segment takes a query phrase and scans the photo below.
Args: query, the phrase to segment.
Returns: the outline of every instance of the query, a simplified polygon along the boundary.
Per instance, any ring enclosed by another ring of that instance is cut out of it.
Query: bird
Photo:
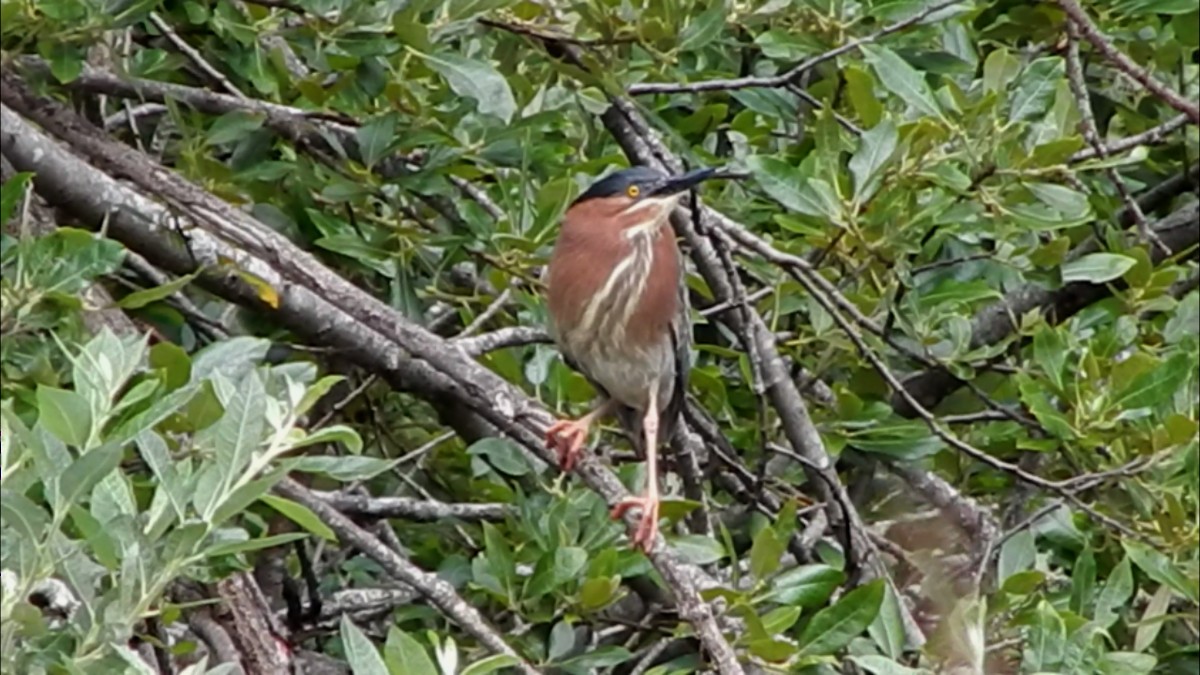
[[[684,404],[690,368],[691,329],[682,258],[668,218],[686,192],[714,175],[714,169],[703,168],[672,176],[647,166],[632,166],[595,181],[567,207],[545,273],[549,331],[564,362],[590,382],[599,395],[589,411],[576,419],[559,419],[546,430],[546,447],[555,451],[562,471],[569,472],[575,467],[594,423],[613,415],[629,436],[637,455],[647,461],[646,486],[640,495],[623,499],[612,508],[611,515],[616,520],[634,507],[641,512],[631,536],[632,547],[649,554],[657,537],[659,516],[658,445],[673,439]]]

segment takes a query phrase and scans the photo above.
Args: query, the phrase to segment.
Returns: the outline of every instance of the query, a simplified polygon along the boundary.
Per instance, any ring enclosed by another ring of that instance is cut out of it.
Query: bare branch
[[[1067,73],[1070,88],[1074,95],[1081,118],[1081,128],[1085,139],[1101,159],[1107,158],[1107,151],[1101,142],[1092,109],[1079,52],[1079,25],[1072,21],[1068,21]],[[1116,189],[1135,224],[1143,242],[1152,243],[1162,251],[1167,252],[1165,244],[1155,236],[1145,216],[1115,167],[1108,166],[1104,170],[1107,177]]]
[[[857,49],[864,45],[873,43],[882,38],[925,21],[935,14],[958,4],[962,0],[945,0],[928,7],[908,18],[890,25],[870,35],[847,43],[806,60],[779,75],[768,77],[744,77],[725,79],[718,79],[689,83],[654,83],[634,84],[627,88],[627,93],[634,96],[648,94],[715,91],[722,90],[733,90],[757,87],[776,88],[796,82],[804,73],[820,64]]]
[[[1069,162],[1076,163],[1099,157],[1116,155],[1142,145],[1155,145],[1165,142],[1168,136],[1187,124],[1187,115],[1181,114],[1166,122],[1141,133],[1115,141],[1101,149],[1095,147],[1091,147],[1080,150],[1070,157]]]
[[[417,590],[441,611],[493,652],[517,657],[519,661],[515,667],[522,673],[533,675],[539,672],[516,652],[476,609],[459,596],[453,586],[436,575],[420,569],[388,547],[321,498],[290,478],[285,478],[273,489],[281,495],[309,508],[345,542],[353,546],[371,558],[391,576]]]
[[[348,515],[403,519],[417,521],[435,521],[445,519],[457,519],[467,521],[500,521],[515,511],[506,504],[449,503],[432,500],[415,499],[406,497],[382,496],[376,497],[364,494],[354,494],[343,492],[311,491],[314,496],[323,500],[331,506]]]
[[[155,12],[150,12],[149,17],[151,22],[175,47],[198,67],[204,74],[222,87],[229,93],[241,99],[247,98],[227,77],[213,66],[194,48],[180,37],[168,23]]]
[[[1078,28],[1083,38],[1092,44],[1115,68],[1128,75],[1142,86],[1172,107],[1188,116],[1193,124],[1200,124],[1200,107],[1196,103],[1183,98],[1180,94],[1161,82],[1114,46],[1109,38],[1100,31],[1077,0],[1057,0],[1058,4]]]
[[[555,460],[542,441],[552,415],[519,390],[442,339],[407,321],[401,314],[329,270],[285,238],[133,150],[108,139],[57,103],[35,98],[24,83],[5,71],[2,77],[3,149],[16,166],[37,172],[37,190],[80,212],[89,223],[109,222],[109,233],[152,259],[146,251],[154,250],[164,267],[178,273],[191,272],[198,263],[211,266],[201,281],[223,295],[275,315],[292,329],[322,343],[345,347],[360,364],[384,375],[392,384],[420,392],[436,401],[453,401],[452,417],[472,416],[463,422],[469,430],[489,427],[512,438],[536,467],[551,465]],[[681,618],[690,622],[722,673],[743,673],[710,608],[699,596],[699,587],[715,583],[702,570],[677,558],[660,536],[648,557],[674,595]],[[169,203],[187,218],[189,251],[157,240],[158,217],[169,223],[178,217],[140,197],[130,198],[127,189],[52,143],[8,107],[34,117],[42,127],[70,142],[75,151]],[[575,473],[612,505],[629,495],[616,476],[595,457],[587,453]],[[219,256],[269,282],[278,292],[279,306],[267,305],[239,276],[214,269]],[[136,206],[132,213],[113,206],[122,203]],[[84,178],[103,187],[82,184]]]

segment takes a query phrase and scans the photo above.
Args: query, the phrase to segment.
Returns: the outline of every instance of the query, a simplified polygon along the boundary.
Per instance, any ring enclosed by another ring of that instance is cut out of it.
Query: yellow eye
[[[632,185],[627,188],[627,195],[631,198],[637,198],[640,193],[639,187],[635,185]]]

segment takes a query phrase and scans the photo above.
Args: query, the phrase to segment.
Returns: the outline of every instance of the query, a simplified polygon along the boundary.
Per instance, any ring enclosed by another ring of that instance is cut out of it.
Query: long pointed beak
[[[681,193],[712,177],[717,171],[712,168],[702,168],[677,176],[668,178],[653,189],[651,196],[658,197],[665,197]]]

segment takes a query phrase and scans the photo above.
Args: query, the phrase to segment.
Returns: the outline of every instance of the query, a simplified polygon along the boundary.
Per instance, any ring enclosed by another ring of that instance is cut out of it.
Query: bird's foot
[[[546,432],[546,447],[556,451],[561,470],[567,473],[573,469],[578,460],[589,431],[590,423],[585,420],[559,420],[549,427]]]
[[[630,509],[635,507],[641,509],[641,515],[630,540],[635,549],[639,548],[649,555],[654,544],[658,529],[659,512],[660,500],[656,494],[627,498],[618,503],[611,511],[612,518],[619,519]]]

